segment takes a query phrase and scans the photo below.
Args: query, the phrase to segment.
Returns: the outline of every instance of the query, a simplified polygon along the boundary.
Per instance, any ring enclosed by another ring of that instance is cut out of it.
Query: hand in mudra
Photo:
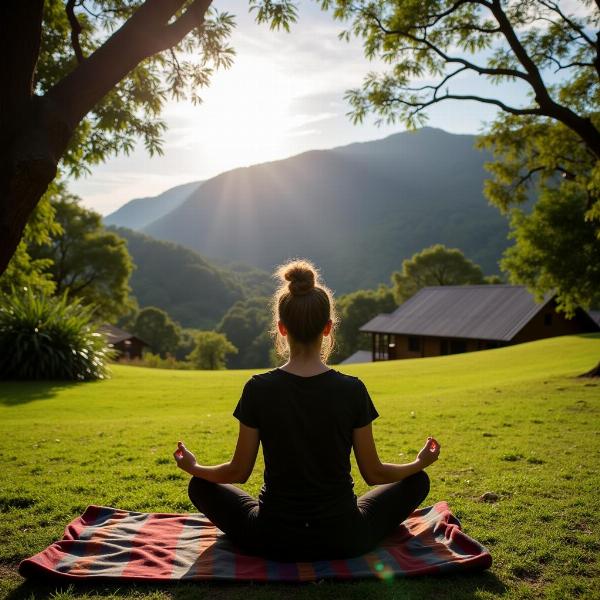
[[[438,459],[440,451],[440,445],[435,438],[430,436],[427,440],[426,444],[418,454],[417,459],[423,466],[424,468],[430,465]]]
[[[189,472],[196,464],[196,458],[194,454],[184,446],[183,442],[179,441],[177,449],[173,454],[175,460],[178,467],[187,472]]]

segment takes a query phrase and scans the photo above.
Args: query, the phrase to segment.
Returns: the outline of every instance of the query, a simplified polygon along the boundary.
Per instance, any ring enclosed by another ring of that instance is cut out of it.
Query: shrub
[[[238,350],[227,338],[224,334],[213,331],[198,331],[196,335],[196,347],[187,357],[194,367],[198,369],[225,369],[225,358],[227,354],[237,354]]]
[[[193,365],[189,362],[177,360],[176,358],[168,354],[164,359],[160,355],[147,352],[145,352],[142,358],[127,359],[123,357],[119,359],[119,364],[144,367],[149,368],[169,369],[188,370],[192,369]]]
[[[75,303],[69,303],[66,297],[51,297],[44,295],[36,295],[28,288],[14,290],[0,300],[0,379],[17,379],[87,380],[102,379],[108,377],[107,362],[114,354],[103,336],[93,331],[91,323],[93,308]]]

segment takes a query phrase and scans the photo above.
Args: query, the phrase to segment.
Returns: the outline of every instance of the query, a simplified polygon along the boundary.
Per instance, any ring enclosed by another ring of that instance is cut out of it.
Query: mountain
[[[155,240],[144,234],[124,228],[108,227],[125,239],[135,266],[130,282],[133,293],[141,307],[156,306],[166,311],[183,326],[204,329],[213,329],[228,309],[237,301],[252,296],[272,294],[274,284],[266,273],[250,268],[222,269],[210,263],[191,249],[169,242]]]
[[[498,272],[497,261],[508,244],[506,219],[483,196],[483,182],[489,175],[482,165],[492,159],[491,153],[474,148],[475,135],[450,134],[440,129],[425,127],[416,131],[399,133],[380,140],[320,151],[311,151],[286,159],[232,170],[206,181],[175,209],[144,227],[144,231],[154,237],[183,244],[218,262],[242,261],[268,271],[289,257],[302,256],[311,259],[321,268],[325,280],[338,294],[389,282],[390,274],[401,267],[402,260],[435,243],[459,248],[489,274]]]
[[[172,188],[155,197],[146,197],[133,199],[103,219],[104,224],[135,229],[142,229],[155,220],[165,215],[183,203],[203,182],[197,181]]]

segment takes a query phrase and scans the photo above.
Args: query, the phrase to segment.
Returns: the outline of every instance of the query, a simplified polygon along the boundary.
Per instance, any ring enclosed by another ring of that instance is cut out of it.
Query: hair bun
[[[311,266],[306,263],[298,261],[289,266],[284,273],[285,280],[290,282],[288,286],[290,293],[296,296],[307,295],[315,286],[315,273]]]

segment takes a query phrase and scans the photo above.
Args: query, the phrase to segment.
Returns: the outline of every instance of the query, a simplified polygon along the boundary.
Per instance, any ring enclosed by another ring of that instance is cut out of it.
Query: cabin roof
[[[587,310],[588,315],[600,326],[600,310],[589,310],[588,312]]]
[[[547,294],[541,303],[537,303],[531,293],[522,285],[495,285],[433,286],[423,288],[391,313],[383,313],[375,317],[359,329],[364,332],[401,334],[440,337],[467,338],[502,341],[509,341],[540,311],[552,300],[554,294]]]
[[[146,342],[135,335],[110,324],[104,324],[97,328],[97,333],[101,333],[107,338],[107,342],[114,345],[123,341],[135,339],[145,345],[149,345]]]
[[[358,350],[350,356],[339,363],[342,364],[352,364],[372,362],[373,358],[372,357],[372,352],[364,350]]]

